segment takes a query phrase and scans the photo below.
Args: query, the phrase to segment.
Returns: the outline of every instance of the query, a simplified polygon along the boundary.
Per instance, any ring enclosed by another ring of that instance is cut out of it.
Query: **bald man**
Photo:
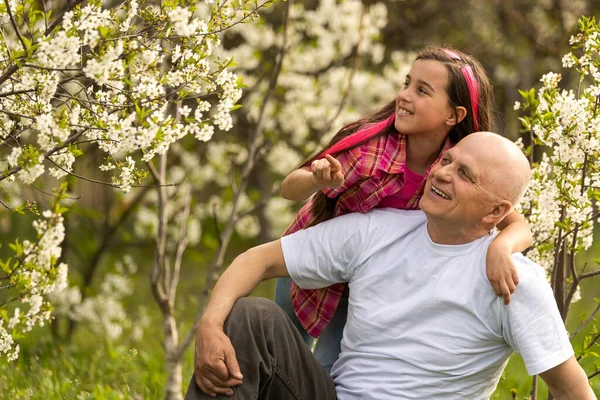
[[[576,361],[543,269],[520,254],[512,255],[521,281],[508,307],[496,296],[485,275],[485,253],[496,234],[493,229],[510,212],[526,190],[530,176],[528,161],[510,141],[491,133],[476,133],[467,137],[444,155],[428,176],[419,211],[376,209],[369,213],[345,215],[250,250],[237,257],[218,282],[202,319],[198,325],[194,374],[185,399],[232,396],[236,399],[362,399],[489,399],[512,352],[520,353],[530,375],[540,374],[556,399],[595,399],[584,372]],[[292,323],[279,308],[268,300],[244,298],[263,280],[290,275],[302,288],[321,288],[340,282],[349,282],[349,310],[341,347],[342,351],[329,376],[306,346]]]

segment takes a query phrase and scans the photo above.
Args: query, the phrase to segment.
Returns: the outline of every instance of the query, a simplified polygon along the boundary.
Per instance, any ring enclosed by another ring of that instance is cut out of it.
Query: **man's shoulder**
[[[513,298],[517,299],[521,299],[528,303],[531,302],[536,303],[543,300],[551,291],[546,270],[541,266],[520,253],[516,253],[512,256],[519,278],[519,283],[517,287]]]
[[[519,273],[520,281],[524,279],[529,280],[543,281],[547,281],[546,276],[546,272],[544,268],[527,257],[520,253],[513,253],[512,258],[518,273]]]

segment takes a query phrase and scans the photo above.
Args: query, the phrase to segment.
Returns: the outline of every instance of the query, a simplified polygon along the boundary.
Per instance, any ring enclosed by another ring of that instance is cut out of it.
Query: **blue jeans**
[[[274,301],[281,307],[293,322],[295,327],[300,333],[305,343],[312,348],[316,340],[316,346],[314,350],[315,356],[326,371],[330,373],[332,366],[339,357],[341,350],[341,341],[343,334],[343,330],[346,322],[348,309],[348,289],[344,292],[337,309],[331,321],[323,331],[317,340],[309,335],[298,320],[295,314],[290,294],[292,278],[279,278],[276,285],[276,289]]]

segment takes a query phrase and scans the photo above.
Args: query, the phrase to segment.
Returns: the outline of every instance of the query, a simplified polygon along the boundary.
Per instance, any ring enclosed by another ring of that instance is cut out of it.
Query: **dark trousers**
[[[306,345],[302,337],[284,311],[274,303],[268,300],[259,298],[241,298],[235,304],[224,326],[224,331],[233,344],[241,371],[244,377],[242,385],[233,388],[233,397],[219,395],[215,398],[250,400],[260,399],[287,400],[336,400],[335,386],[332,379]],[[213,399],[201,391],[192,378],[184,400]]]

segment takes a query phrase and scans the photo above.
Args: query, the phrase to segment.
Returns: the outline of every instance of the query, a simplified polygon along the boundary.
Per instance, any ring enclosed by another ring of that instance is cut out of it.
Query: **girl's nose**
[[[407,87],[403,87],[397,94],[397,99],[398,103],[402,102],[405,103],[410,103],[410,97],[409,88]]]

